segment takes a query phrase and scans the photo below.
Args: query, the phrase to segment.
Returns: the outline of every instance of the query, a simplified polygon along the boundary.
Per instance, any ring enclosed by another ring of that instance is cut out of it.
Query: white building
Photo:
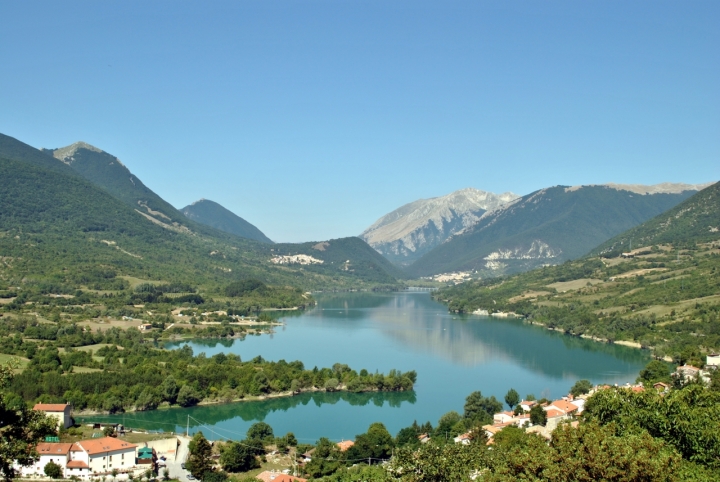
[[[115,469],[122,473],[136,467],[136,445],[111,437],[106,437],[95,439],[85,440],[74,443],[38,443],[37,450],[40,456],[39,460],[31,466],[21,467],[16,464],[15,467],[23,477],[35,475],[44,476],[45,465],[51,461],[61,467],[65,478],[75,476],[79,478],[88,478],[95,475],[111,473]]]
[[[72,409],[71,405],[67,404],[45,404],[39,403],[34,406],[33,410],[43,412],[50,417],[57,419],[58,423],[58,428],[68,428],[73,425],[71,413]]]

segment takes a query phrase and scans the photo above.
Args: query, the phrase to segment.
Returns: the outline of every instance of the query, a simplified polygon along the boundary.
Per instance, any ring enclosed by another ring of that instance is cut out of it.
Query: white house
[[[50,417],[57,419],[58,428],[70,428],[73,424],[71,414],[72,406],[68,404],[45,404],[39,403],[34,406],[32,410],[41,411]]]
[[[66,474],[66,466],[70,456],[70,451],[72,447],[73,443],[39,443],[37,446],[37,451],[40,457],[36,463],[30,466],[20,466],[16,464],[13,468],[20,473],[21,477],[26,477],[35,475],[45,477],[44,469],[46,464],[52,462],[61,467],[63,474]]]
[[[493,416],[493,424],[504,424],[511,421],[515,418],[515,413],[508,411],[496,413]]]
[[[36,463],[28,467],[21,467],[15,463],[15,467],[23,477],[35,475],[44,476],[45,465],[51,461],[61,467],[65,478],[74,476],[83,479],[93,475],[110,473],[114,469],[124,472],[136,466],[136,445],[111,437],[105,437],[70,443],[41,443],[36,447],[40,457]]]
[[[80,450],[73,452],[73,460],[82,461],[87,465],[91,473],[104,473],[109,472],[115,469],[122,471],[135,466],[136,462],[135,458],[137,446],[128,442],[111,437],[106,437],[102,438],[94,439],[80,441],[76,443]]]
[[[720,354],[714,353],[712,354],[708,354],[706,360],[707,369],[708,368],[716,368],[720,366]]]

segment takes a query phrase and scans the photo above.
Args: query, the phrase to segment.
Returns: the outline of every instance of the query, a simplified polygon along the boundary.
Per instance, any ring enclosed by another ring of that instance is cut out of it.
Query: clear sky
[[[37,147],[59,148],[81,139],[116,155],[148,186],[179,209],[201,197],[215,200],[254,224],[276,241],[304,241],[356,235],[382,215],[412,200],[442,195],[464,187],[522,194],[556,184],[702,182],[720,179],[720,3],[716,1],[565,1],[268,1],[0,1],[0,131]]]

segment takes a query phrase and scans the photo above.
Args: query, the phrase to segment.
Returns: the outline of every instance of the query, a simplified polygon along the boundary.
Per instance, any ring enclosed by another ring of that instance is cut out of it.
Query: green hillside
[[[130,206],[146,214],[169,223],[187,224],[185,218],[172,206],[146,186],[116,157],[91,145],[81,142],[66,147],[57,149],[43,149],[42,152],[54,157],[71,168],[83,177],[95,185],[103,188],[116,198]]]
[[[717,208],[720,203],[720,183],[715,183],[701,191],[693,197],[647,222],[609,240],[592,250],[591,254],[595,255],[606,254],[618,254],[631,248],[631,242],[633,247],[639,247],[667,243],[681,243],[685,241],[692,243],[713,241],[718,239],[718,230],[720,230],[720,213]]]
[[[245,238],[267,243],[273,242],[256,227],[219,204],[206,199],[202,199],[191,204],[180,210],[186,217],[198,223],[209,226],[228,233]]]
[[[587,336],[618,342],[625,342],[652,349],[656,356],[668,356],[681,363],[691,360],[698,364],[704,360],[703,354],[720,350],[720,232],[710,228],[720,225],[720,201],[717,184],[698,193],[667,213],[643,224],[616,239],[629,239],[629,233],[634,233],[632,257],[620,257],[617,251],[602,247],[593,251],[604,253],[602,257],[589,257],[506,277],[466,283],[438,291],[434,296],[448,304],[450,310],[469,313],[479,309],[491,312],[515,312],[533,322],[577,336]],[[621,246],[616,240],[606,246]]]
[[[191,285],[208,294],[222,294],[226,285],[238,280],[256,279],[269,285],[289,286],[303,290],[369,288],[385,285],[397,286],[392,266],[361,240],[335,240],[327,252],[317,251],[316,258],[339,257],[351,261],[350,269],[329,262],[320,266],[280,265],[270,262],[275,253],[270,245],[241,238],[191,221],[175,211],[186,225],[166,219],[162,214],[143,212],[134,208],[137,204],[124,187],[114,194],[80,177],[63,163],[12,138],[4,137],[3,151],[20,159],[1,159],[4,187],[0,195],[0,255],[4,260],[0,268],[0,279],[12,286],[24,282],[50,283],[57,290],[71,291],[87,284],[79,282],[84,272],[107,269],[113,276]],[[284,245],[284,251],[293,254],[310,249],[307,245]],[[162,200],[158,196],[154,206],[162,208]],[[124,202],[115,199],[124,195]]]
[[[603,186],[584,186],[577,188],[556,186],[531,193],[500,209],[487,214],[467,232],[456,236],[429,252],[407,269],[411,276],[426,276],[445,272],[474,270],[484,277],[520,272],[544,265],[561,263],[582,256],[602,242],[667,210],[692,195],[696,191],[686,191],[676,194],[654,194],[644,195]]]
[[[0,133],[0,158],[20,161],[67,175],[72,176],[77,176],[73,169],[49,155],[12,137]]]

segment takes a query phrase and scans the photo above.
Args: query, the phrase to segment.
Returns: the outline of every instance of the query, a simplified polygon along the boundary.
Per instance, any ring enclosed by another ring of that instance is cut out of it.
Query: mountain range
[[[519,197],[512,193],[495,194],[471,188],[466,188],[441,197],[418,200],[407,204],[383,216],[359,236],[388,259],[401,266],[407,266],[447,240],[452,236],[476,224],[484,213],[493,210]]]
[[[113,156],[85,143],[77,143],[65,148],[41,151],[3,134],[0,138],[0,174],[4,186],[0,193],[0,280],[6,283],[28,283],[54,287],[52,292],[79,288],[90,273],[187,283],[210,292],[222,293],[222,287],[236,280],[254,278],[269,284],[299,287],[305,289],[344,289],[388,284],[396,286],[399,270],[357,237],[309,243],[274,245],[240,237],[196,222],[181,213],[147,187]],[[291,256],[308,256],[318,261],[308,265],[292,261]],[[283,263],[275,262],[279,253],[290,258]]]
[[[527,270],[546,264],[556,264],[582,256],[603,242],[673,207],[707,185],[666,184],[654,186],[628,186],[612,184],[583,186],[556,186],[540,190],[516,199],[482,215],[476,222],[455,234],[408,266],[406,270],[411,277],[425,276],[456,271],[476,271],[485,277]]]

